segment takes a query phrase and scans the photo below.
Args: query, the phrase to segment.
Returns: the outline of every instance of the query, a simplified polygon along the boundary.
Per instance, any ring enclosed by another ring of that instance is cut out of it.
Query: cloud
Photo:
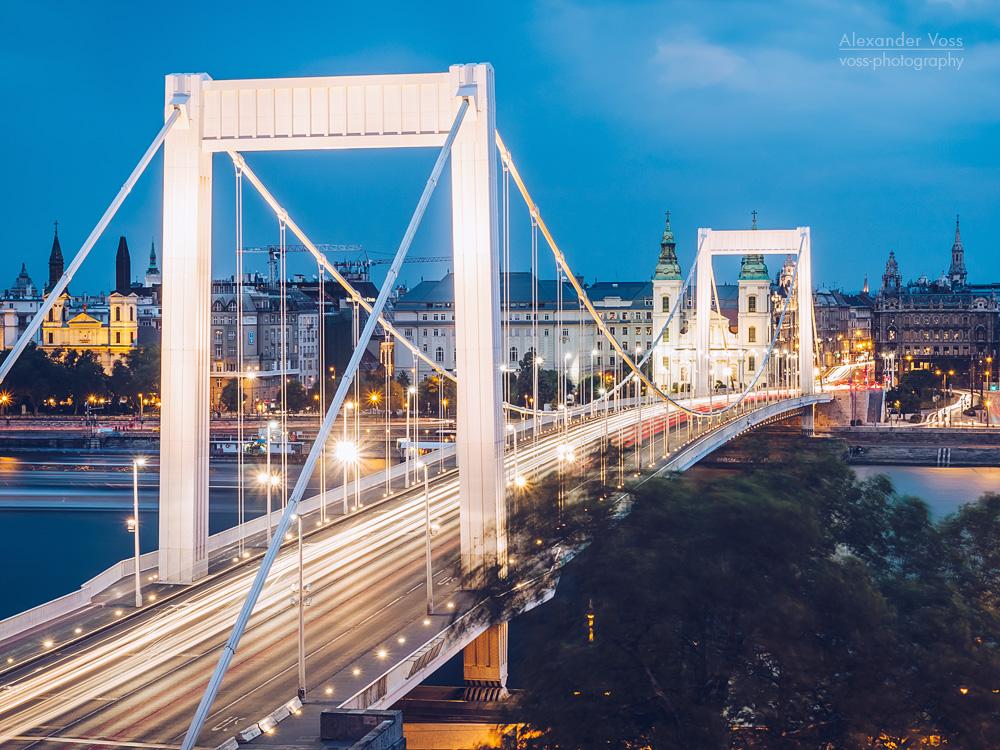
[[[669,90],[675,91],[721,84],[742,88],[746,85],[739,75],[746,67],[746,60],[726,47],[708,42],[689,33],[678,34],[674,33],[670,39],[656,41],[656,51],[652,59],[653,65],[659,69],[658,79]]]

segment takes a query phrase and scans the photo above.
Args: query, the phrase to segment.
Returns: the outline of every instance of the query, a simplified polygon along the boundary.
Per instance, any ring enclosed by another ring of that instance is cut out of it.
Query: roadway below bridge
[[[0,645],[0,743],[4,748],[177,747],[182,739],[258,565],[254,559],[224,569],[196,585],[183,588],[159,586],[159,601],[135,611],[127,581],[98,605]],[[458,552],[458,473],[446,467],[429,484],[430,514],[441,530],[433,537],[433,574],[437,615],[426,615],[424,573],[424,494],[421,485],[386,499],[369,496],[363,509],[317,529],[305,518],[304,571],[311,605],[305,609],[307,695],[309,702],[358,705],[359,694],[450,625],[470,604],[459,589]],[[295,696],[297,687],[297,607],[292,604],[297,576],[297,539],[288,540],[282,549],[199,740],[198,747],[214,748]],[[656,406],[645,406],[642,429],[637,428],[639,409],[595,414],[592,418],[550,428],[536,440],[520,442],[515,462],[511,444],[508,479],[512,483],[515,469],[528,478],[563,467],[574,478],[577,463],[566,460],[568,447],[578,459],[606,439],[622,446],[621,472],[664,468],[688,447],[705,444],[697,432],[727,429]],[[744,430],[752,411],[728,421],[734,434]]]

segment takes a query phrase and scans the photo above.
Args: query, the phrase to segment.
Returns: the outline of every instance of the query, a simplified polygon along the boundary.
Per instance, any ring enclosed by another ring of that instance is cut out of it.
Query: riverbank
[[[895,428],[866,426],[833,428],[824,433],[829,437],[842,440],[848,447],[846,459],[850,464],[865,465],[902,465],[936,467],[987,467],[1000,466],[1000,430],[977,428]]]

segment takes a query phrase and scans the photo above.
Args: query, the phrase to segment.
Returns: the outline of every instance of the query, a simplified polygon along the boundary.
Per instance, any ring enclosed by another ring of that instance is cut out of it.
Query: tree
[[[841,463],[827,460],[710,481],[696,488],[678,478],[643,485],[635,494],[630,514],[592,538],[565,569],[554,601],[521,619],[525,640],[525,693],[509,718],[539,733],[508,733],[504,747],[579,748],[675,747],[680,748],[901,748],[932,741],[968,749],[992,747],[1000,728],[1000,657],[1000,628],[992,601],[1000,569],[1000,497],[992,496],[943,524],[933,525],[922,501],[896,497],[885,478],[859,483]]]
[[[291,380],[286,387],[286,402],[288,410],[296,412],[304,410],[307,408],[312,408],[313,404],[306,389],[300,381],[296,380]]]
[[[92,398],[102,399],[108,394],[108,378],[95,352],[88,350],[69,350],[62,354],[62,361],[69,374],[69,394],[72,398],[74,409],[74,414],[78,414],[81,406],[85,404]]]
[[[519,363],[519,371],[516,382],[516,403],[522,406],[526,404],[528,399],[534,398],[534,375],[533,371],[537,366],[538,372],[538,401],[537,408],[541,409],[544,404],[551,403],[557,394],[557,375],[555,371],[542,369],[540,364],[534,364],[535,354],[533,349],[529,349]]]
[[[418,387],[419,402],[422,412],[426,414],[437,415],[439,403],[441,403],[441,413],[443,417],[447,413],[454,414],[457,406],[457,387],[456,383],[437,374],[423,378]]]
[[[14,395],[30,405],[35,416],[38,416],[40,407],[49,399],[61,400],[69,394],[69,373],[62,363],[50,357],[33,343],[26,347],[8,375],[4,383]],[[9,350],[4,357],[9,356]]]
[[[238,409],[239,400],[239,378],[230,378],[220,392],[219,400],[221,408],[227,412],[235,413]],[[245,391],[243,397],[244,404],[249,396]]]

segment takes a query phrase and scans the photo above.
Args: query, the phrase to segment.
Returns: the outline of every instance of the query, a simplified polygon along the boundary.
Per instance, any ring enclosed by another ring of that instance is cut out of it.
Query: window
[[[412,330],[411,328],[408,328],[404,329],[404,336],[407,338],[412,338],[413,336]]]
[[[130,332],[130,344],[134,344],[135,340],[135,334],[134,332]]]
[[[749,355],[747,363],[749,372],[755,372],[755,355]]]
[[[635,328],[635,334],[636,336],[640,336],[642,335],[642,331],[641,327],[637,326]]]
[[[429,352],[428,351],[428,346],[425,342],[422,346],[422,351],[425,353]]]
[[[215,348],[215,354],[216,358],[221,358],[222,356],[222,346],[220,345],[216,345]]]
[[[747,332],[748,336],[747,339],[748,343],[756,343],[756,327],[750,325]]]
[[[121,318],[120,311],[120,307],[115,307],[115,320],[116,322],[120,322]]]
[[[757,299],[756,295],[749,295],[747,299],[748,307],[748,312],[753,313],[757,311]]]
[[[428,319],[427,313],[422,315],[422,320],[425,321],[429,320]]]
[[[550,333],[548,328],[547,327],[544,331],[544,336],[547,337],[549,336],[549,332]]]
[[[670,300],[669,296],[665,295],[662,298],[662,312],[666,313],[670,313]]]
[[[129,318],[130,322],[134,322],[134,308],[130,307],[129,312]]]
[[[511,347],[509,353],[509,361],[515,363],[519,361],[517,353],[517,347]]]
[[[425,339],[428,335],[428,329],[423,329],[422,334]]]
[[[439,335],[439,329],[434,329],[433,331],[433,335],[434,337],[438,337]]]
[[[616,330],[614,326],[611,326],[609,329],[610,333],[612,336],[616,335]]]
[[[48,313],[48,321],[53,321],[53,311],[51,308]]]
[[[236,347],[234,346],[228,346],[228,356],[236,356]]]
[[[48,334],[48,342],[50,345],[53,344],[53,334],[54,333],[50,332]]]
[[[115,334],[115,343],[120,345],[121,341],[121,332],[116,331]]]
[[[227,335],[227,339],[230,341],[235,341],[236,339],[236,331],[234,330],[230,330]]]
[[[438,364],[444,362],[444,351],[443,347],[438,346],[435,350],[435,360]]]

